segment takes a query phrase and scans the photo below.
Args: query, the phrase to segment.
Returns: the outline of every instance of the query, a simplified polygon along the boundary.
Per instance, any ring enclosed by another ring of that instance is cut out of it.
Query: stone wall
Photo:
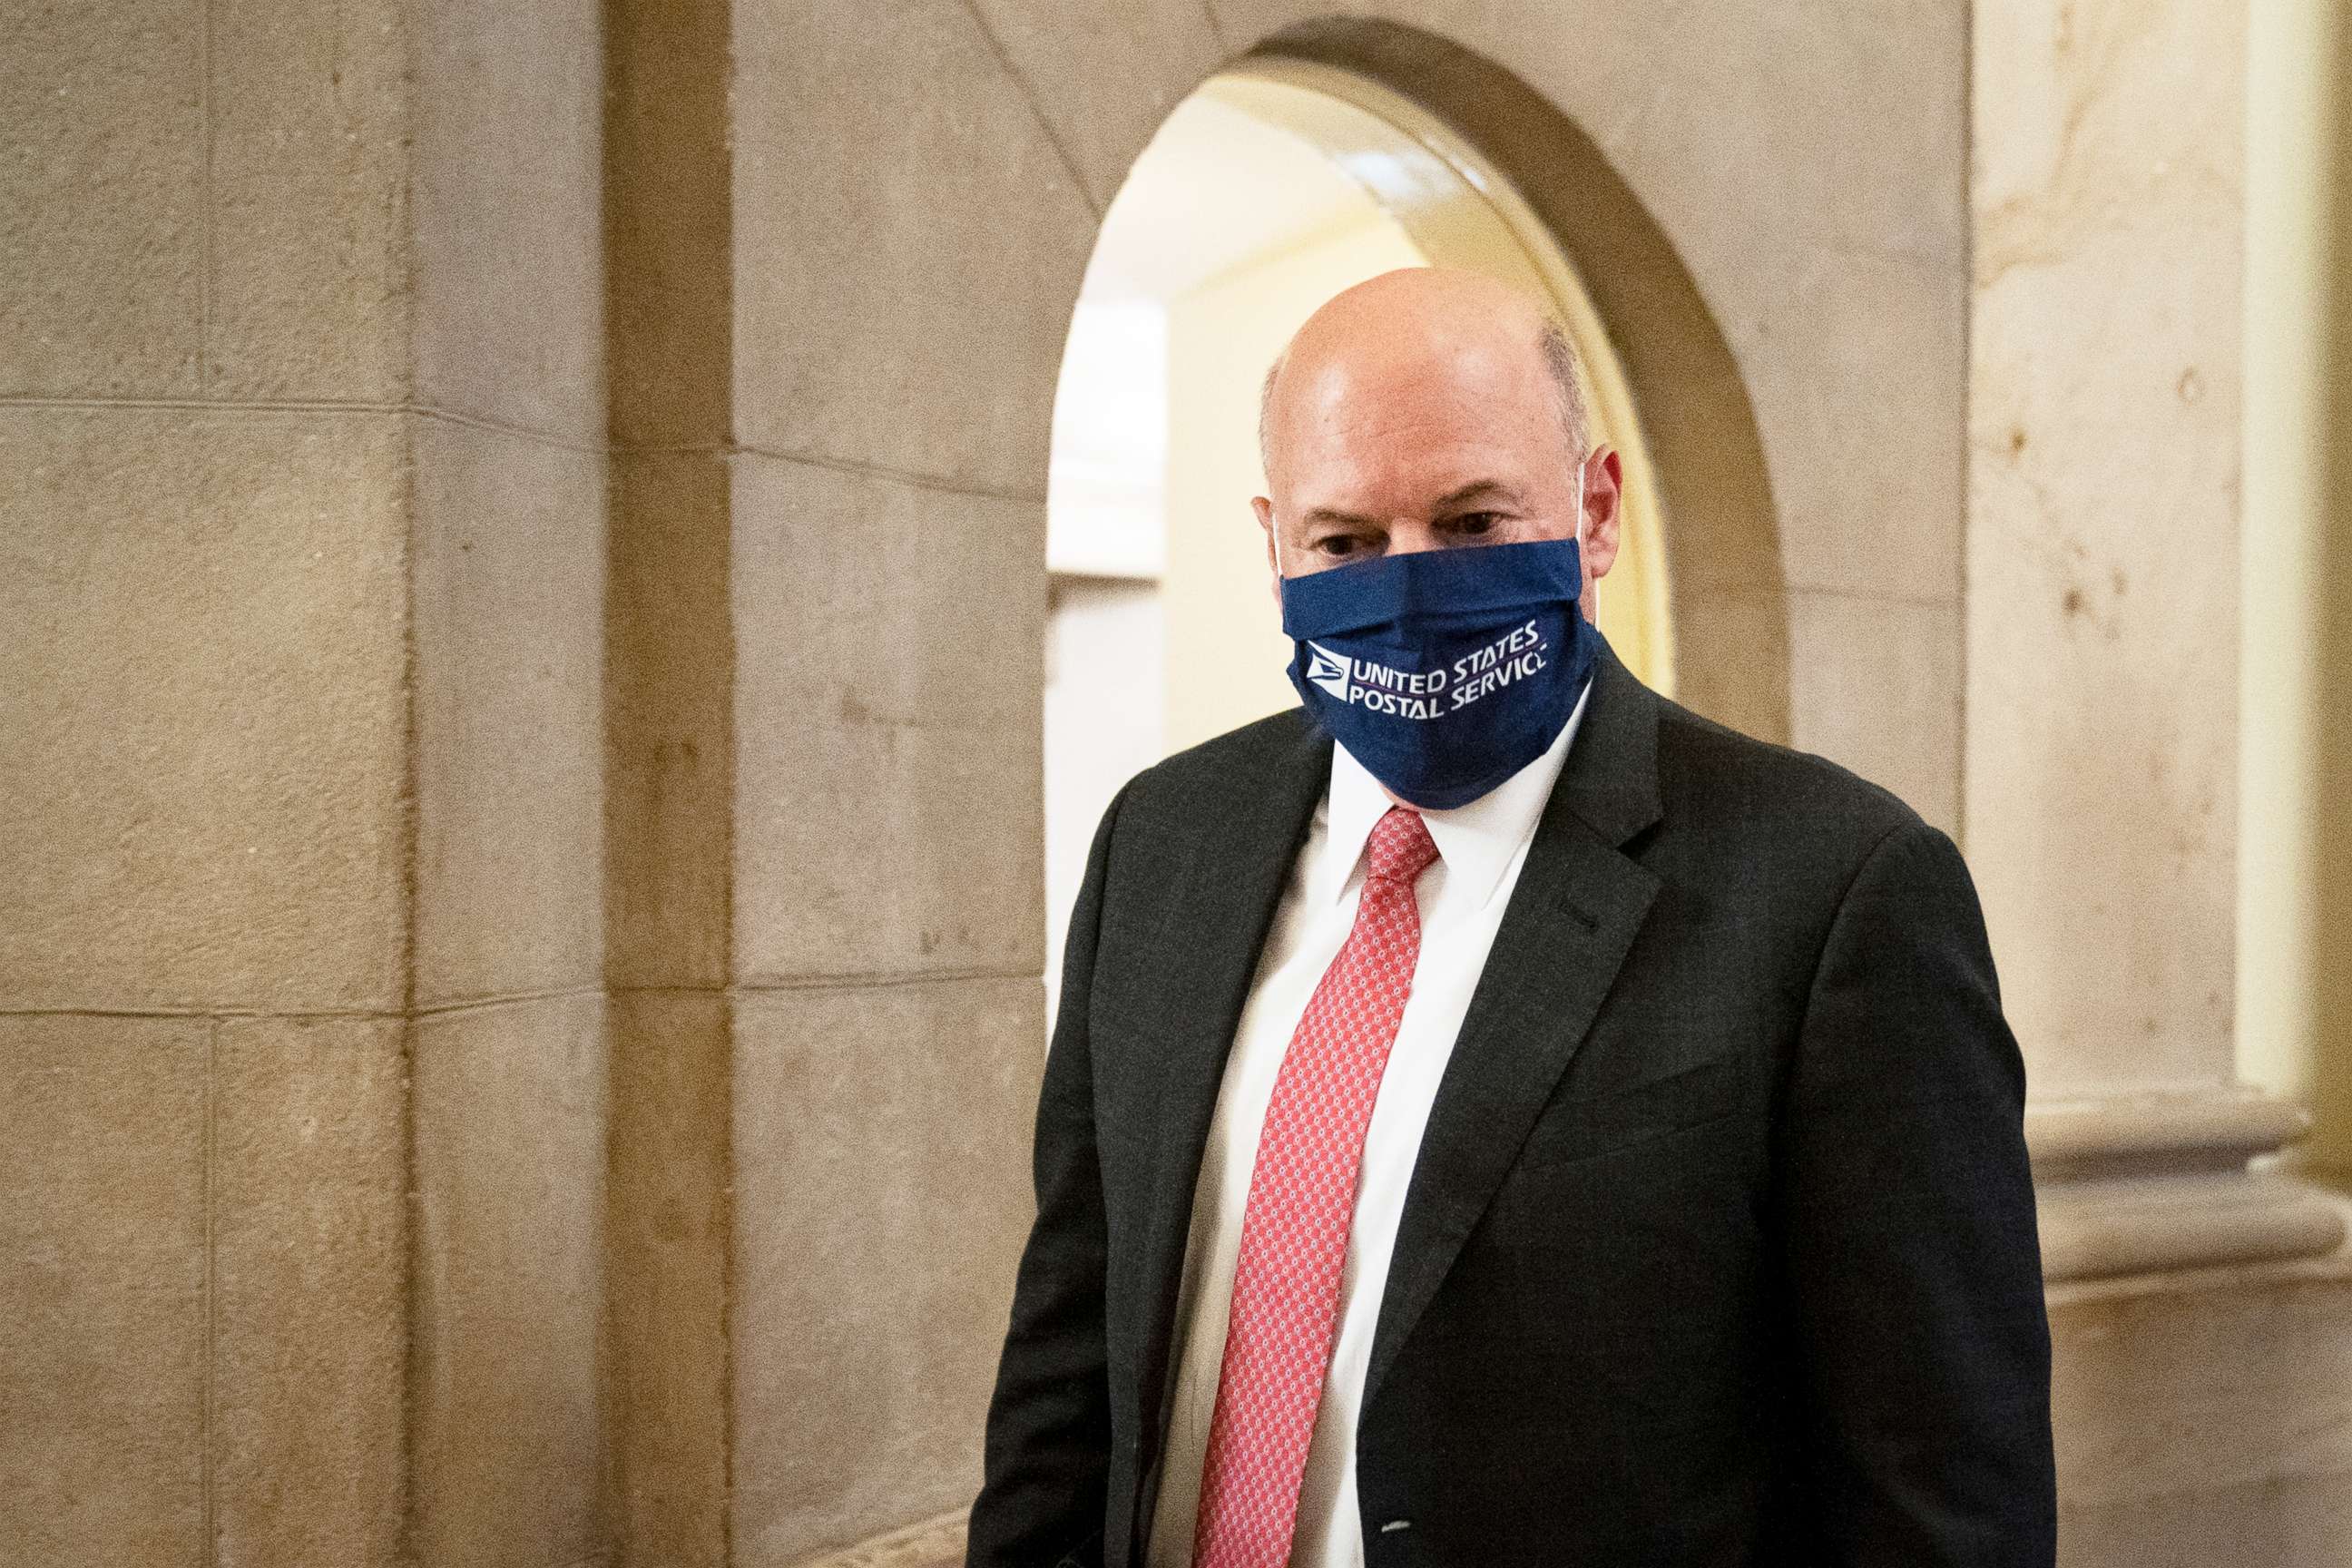
[[[0,1224],[0,1561],[572,1563],[600,1553],[596,1469],[604,1100],[600,694],[604,489],[598,15],[579,5],[490,20],[475,6],[134,2],[26,13],[0,48],[0,1081],[6,1216]]]
[[[407,31],[394,14],[322,16],[302,6],[149,0],[12,17],[0,55],[0,1561],[44,1563],[389,1562],[404,1512],[410,865],[407,471],[419,416],[411,407]]]

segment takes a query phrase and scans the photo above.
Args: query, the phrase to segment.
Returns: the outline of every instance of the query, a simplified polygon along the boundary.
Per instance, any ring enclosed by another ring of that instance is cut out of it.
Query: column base
[[[2025,1121],[2039,1195],[2045,1280],[2053,1284],[2143,1273],[2220,1268],[2326,1256],[2340,1249],[2347,1237],[2347,1205],[2339,1199],[2284,1174],[2250,1166],[2303,1136],[2310,1120],[2303,1109],[2249,1089],[2219,1088],[2207,1091],[2043,1102],[2029,1105]]]

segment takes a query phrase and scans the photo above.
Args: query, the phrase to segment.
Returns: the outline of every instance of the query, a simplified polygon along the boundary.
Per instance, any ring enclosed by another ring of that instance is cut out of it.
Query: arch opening
[[[1677,553],[1638,367],[1551,215],[1419,87],[1420,68],[1370,58],[1404,43],[1459,75],[1464,51],[1394,25],[1349,22],[1280,36],[1210,79],[1172,112],[1133,166],[1107,216],[1073,313],[1056,396],[1048,487],[1049,621],[1045,723],[1049,982],[1093,826],[1120,783],[1160,756],[1295,702],[1283,671],[1287,656],[1248,498],[1264,490],[1256,444],[1256,395],[1265,367],[1306,315],[1340,288],[1395,267],[1440,264],[1488,272],[1545,301],[1580,351],[1596,435],[1620,450],[1626,470],[1626,546],[1599,599],[1601,627],[1636,674],[1670,694],[1684,686]],[[1769,550],[1767,656],[1781,667],[1753,713],[1721,713],[1764,734],[1785,735],[1785,648],[1776,546]],[[1759,493],[1762,463],[1742,391],[1735,407]],[[1648,248],[1664,257],[1686,306],[1697,298],[1652,225]],[[1570,154],[1599,155],[1547,104]],[[1731,362],[1701,307],[1696,310],[1726,371]],[[1751,511],[1771,535],[1768,499]]]

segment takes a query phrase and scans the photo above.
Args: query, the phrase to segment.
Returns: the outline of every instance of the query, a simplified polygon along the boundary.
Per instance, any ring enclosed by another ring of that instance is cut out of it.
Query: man
[[[1036,1223],[1021,1262],[970,1533],[972,1565],[1247,1568],[1353,1563],[2048,1565],[2055,1549],[2047,1329],[2022,1121],[2023,1082],[1968,875],[1951,843],[1891,796],[1828,763],[1725,731],[1648,691],[1609,654],[1590,622],[1619,542],[1619,459],[1589,441],[1568,349],[1533,304],[1478,277],[1415,268],[1341,293],[1306,322],[1267,381],[1267,497],[1256,500],[1304,706],[1179,754],[1135,778],[1105,814],[1076,906],[1035,1131]]]

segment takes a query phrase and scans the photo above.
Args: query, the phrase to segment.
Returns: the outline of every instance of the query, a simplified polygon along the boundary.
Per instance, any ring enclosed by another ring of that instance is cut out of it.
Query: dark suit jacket
[[[1655,696],[1604,653],[1582,727],[1546,808],[1439,1089],[1410,1184],[1375,1333],[1356,1443],[1368,1565],[2048,1565],[2055,1552],[2048,1334],[2022,1118],[2024,1087],[1970,881],[1954,846],[1891,795],[1824,762],[1738,736]],[[1328,777],[1331,745],[1294,710],[1173,757],[1132,780],[1103,819],[1070,927],[1062,1000],[1039,1104],[1034,1168],[1038,1214],[1023,1258],[987,1432],[985,1485],[971,1514],[971,1565],[1139,1564],[1160,1474],[1180,1271],[1199,1164],[1226,1056],[1277,897]]]

